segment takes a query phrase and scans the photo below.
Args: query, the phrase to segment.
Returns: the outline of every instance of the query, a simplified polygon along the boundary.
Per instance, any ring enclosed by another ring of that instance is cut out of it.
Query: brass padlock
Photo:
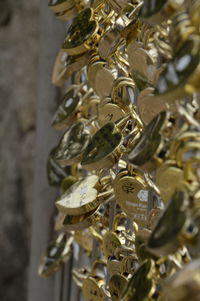
[[[159,24],[171,17],[180,9],[182,8],[184,4],[184,0],[161,0],[163,1],[157,0],[144,0],[143,5],[139,13],[139,17],[149,23],[153,25],[154,24]]]
[[[123,129],[129,120],[129,116],[127,116],[118,123],[116,124],[112,123],[108,123],[104,126],[92,137],[91,141],[85,150],[82,159],[81,163],[84,168],[90,171],[93,170],[99,170],[105,168],[110,168],[118,162],[122,155],[124,150],[123,143],[123,136],[120,129]]]
[[[89,230],[89,229],[85,228],[87,229],[75,231],[74,234],[74,240],[79,246],[85,250],[87,255],[90,256],[92,254],[93,246],[93,238]]]
[[[175,98],[181,98],[187,95],[199,91],[199,68],[200,57],[199,53],[200,45],[200,40],[198,36],[193,35],[187,39],[183,44],[181,48],[175,54],[171,61],[169,61],[165,69],[161,74],[156,85],[155,95],[161,95],[166,98],[174,97]]]
[[[58,53],[53,67],[52,78],[51,80],[53,85],[60,87],[64,85],[65,81],[76,72],[80,70],[82,68],[87,65],[90,59],[90,53],[85,53],[81,55],[73,56],[69,56],[65,51],[61,49]]]
[[[74,240],[73,236],[71,235],[68,237],[65,233],[60,233],[56,240],[50,243],[47,249],[46,254],[42,257],[41,262],[39,266],[38,272],[39,276],[44,277],[48,277],[52,276],[55,272],[57,272],[66,261],[70,259],[70,257],[72,254],[72,244]]]
[[[102,37],[99,42],[98,49],[100,56],[102,59],[106,60],[116,53],[118,49],[119,48],[123,38],[122,36],[122,32],[123,30],[128,24],[127,20],[123,18],[117,18],[114,24],[113,23],[107,31],[106,31]]]
[[[54,153],[54,159],[59,165],[64,166],[68,166],[72,164],[79,163],[82,157],[82,155],[85,150],[89,144],[90,140],[90,133],[89,129],[86,125],[86,121],[82,120],[75,122],[71,127],[67,129],[61,138],[59,143]]]
[[[143,262],[144,260],[151,259],[155,261],[156,260],[160,257],[158,256],[157,256],[151,252],[151,251],[148,247],[148,241],[151,234],[152,233],[151,230],[147,229],[148,228],[143,228],[137,232],[135,240],[135,248],[137,257],[139,262]]]
[[[114,301],[120,301],[121,299],[122,292],[125,286],[127,285],[128,281],[126,277],[122,275],[118,274],[113,274],[109,281],[109,291],[111,296],[111,300]]]
[[[74,20],[69,28],[67,33],[63,44],[62,49],[70,55],[79,55],[89,51],[90,50],[94,47],[100,38],[100,36],[98,32],[99,28],[98,22],[94,19],[94,12],[92,8],[87,8],[83,10],[82,10]]]
[[[106,221],[105,220],[99,212],[99,208],[97,208],[85,214],[77,215],[65,215],[64,213],[60,212],[59,211],[55,225],[55,230],[58,231],[63,232],[76,231],[83,230],[97,223],[103,223]]]
[[[162,111],[164,112],[159,113],[147,126],[144,130],[141,136],[135,144],[131,152],[130,152],[128,157],[130,162],[134,164],[135,165],[142,166],[148,162],[153,159],[153,157],[158,153],[160,146],[161,148],[162,138],[161,131],[164,126],[165,126],[167,119],[168,115],[167,112]]]
[[[193,27],[187,11],[184,6],[183,8],[179,10],[173,18],[172,20],[172,24],[173,32],[171,32],[170,39],[174,47],[176,47],[177,51],[185,42],[186,41],[194,34],[196,30],[194,26]]]
[[[189,197],[187,191],[184,189],[175,192],[172,196],[171,200],[167,207],[159,219],[150,237],[148,242],[148,246],[153,253],[159,256],[164,256],[176,252],[183,244],[188,243],[194,243],[198,232],[198,229],[193,220],[190,214],[189,205]]]
[[[80,180],[74,184],[65,192],[58,198],[56,202],[56,206],[59,210],[65,214],[70,215],[79,216],[90,212],[97,209],[103,201],[107,199],[113,193],[113,189],[105,190],[100,184],[101,190],[98,191],[99,181],[99,177],[95,175],[90,175]]]
[[[70,171],[69,168],[65,167],[61,167],[55,160],[54,157],[56,152],[56,148],[53,148],[50,152],[48,157],[47,164],[47,174],[48,182],[50,186],[58,186],[62,183],[63,179],[70,175]]]
[[[52,119],[52,126],[56,129],[61,130],[59,129],[64,129],[68,126],[72,125],[75,121],[77,121],[82,118],[86,118],[90,119],[91,117],[88,116],[89,111],[95,114],[95,115],[91,116],[93,117],[98,114],[97,113],[97,107],[95,112],[95,106],[96,104],[96,107],[100,100],[99,100],[97,96],[95,96],[92,89],[89,89],[85,91],[86,86],[84,82],[79,85],[73,85],[69,87],[64,96],[61,103],[55,113]]]
[[[173,100],[163,101],[162,96],[160,97],[154,97],[154,88],[148,87],[139,93],[137,100],[137,110],[140,117],[142,121],[145,125],[149,124],[153,118],[161,112],[164,111],[168,111],[174,113],[176,110],[176,104]]]
[[[155,181],[160,190],[161,196],[162,199],[164,203],[167,203],[172,195],[179,186],[182,181],[183,181],[184,177],[184,173],[183,169],[178,166],[177,165],[176,161],[168,160],[164,162],[157,168],[156,173],[156,179]]]
[[[114,81],[117,77],[117,70],[109,67],[106,63],[105,61],[101,60],[99,56],[93,56],[90,61],[87,67],[87,71],[88,81],[90,85],[98,96],[102,98],[110,96],[112,88]]]
[[[60,130],[65,128],[70,125],[74,122],[76,121],[78,113],[77,112],[78,107],[81,101],[81,98],[80,87],[79,87],[75,85],[71,85],[67,90],[61,102],[52,119],[52,123],[51,123],[54,128]]]
[[[138,301],[153,300],[152,296],[156,293],[155,268],[155,264],[153,260],[147,260],[142,263],[138,269],[129,281],[122,294],[121,301],[132,301],[130,300]]]
[[[105,287],[106,285],[105,279],[105,275],[104,275],[101,270],[99,274],[97,269],[99,265],[100,266],[105,266],[106,262],[102,260],[97,260],[93,263],[90,275],[85,279],[84,280],[82,286],[82,290],[84,298],[85,301],[92,301],[90,300],[97,301],[105,301],[109,295],[109,294]]]
[[[114,256],[110,257],[108,257],[107,260],[107,270],[108,274],[112,277],[113,275],[121,273],[121,261],[123,257],[122,256],[118,256],[118,258],[117,258]],[[104,251],[103,252],[104,254]]]
[[[122,260],[121,259],[120,272],[121,274],[130,275],[128,274],[133,275],[135,273],[139,266],[138,259],[139,258],[135,255],[127,255],[129,256],[124,256]]]
[[[114,191],[117,202],[121,208],[127,215],[127,216],[133,220],[141,227],[143,227],[147,225],[148,201],[148,184],[144,176],[141,171],[137,168],[130,165],[129,164],[127,170],[123,170],[119,172],[114,181]]]
[[[161,70],[159,66],[157,61],[159,56],[156,49],[151,47],[150,50],[145,49],[145,48],[142,42],[135,41],[135,37],[132,39],[128,38],[127,45],[128,61],[130,65],[129,68],[130,68],[130,72],[137,86],[140,90],[144,87],[151,86],[155,84]]]
[[[87,6],[89,5],[89,0],[50,0],[48,7],[55,13],[55,17],[59,20],[63,21],[67,21],[77,16],[79,12]]]
[[[106,98],[99,104],[98,109],[98,120],[99,124],[101,127],[105,125],[110,122],[112,122],[114,123],[125,117],[127,114],[127,113],[123,108],[116,104],[111,101],[111,98]]]
[[[103,239],[103,252],[106,258],[112,257],[116,257],[117,260],[119,256],[120,258],[120,253],[123,253],[123,251],[127,252],[127,250],[129,254],[134,253],[134,232],[130,233],[133,235],[128,235],[126,228],[123,222],[127,223],[128,219],[126,213],[122,213],[115,216],[112,227],[112,231],[107,231],[104,236]],[[133,229],[133,231],[137,231],[137,225],[134,223],[132,223]]]

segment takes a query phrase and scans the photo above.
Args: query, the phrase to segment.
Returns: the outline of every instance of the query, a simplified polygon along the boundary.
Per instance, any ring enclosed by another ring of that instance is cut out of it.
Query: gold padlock
[[[48,182],[50,186],[58,186],[62,183],[63,179],[69,176],[70,174],[69,169],[65,167],[62,167],[55,161],[54,156],[56,152],[56,148],[53,148],[50,152],[48,157],[47,164],[47,174]]]
[[[154,117],[158,114],[163,111],[168,111],[174,113],[176,110],[176,104],[173,99],[173,101],[167,100],[169,101],[163,101],[162,97],[154,97],[154,89],[149,87],[140,92],[138,96],[137,103],[137,110],[140,117],[142,121],[145,125],[149,124]]]
[[[48,7],[55,13],[55,17],[60,20],[63,21],[67,21],[77,16],[79,12],[87,6],[89,5],[89,0],[50,0]]]
[[[65,214],[70,215],[77,215],[79,216],[90,212],[97,209],[103,201],[107,199],[113,193],[113,189],[105,190],[100,184],[101,190],[98,191],[99,185],[98,180],[99,182],[99,177],[95,175],[91,175],[82,179],[74,184],[63,194],[58,198],[56,202],[56,206],[59,210]]]
[[[123,257],[121,259],[121,256],[117,256],[119,257],[117,258],[113,256],[112,257],[108,257],[107,260],[107,270],[108,274],[112,277],[113,275],[121,273],[121,261]]]
[[[173,18],[172,20],[173,34],[170,35],[170,39],[174,47],[178,50],[184,43],[186,41],[194,34],[196,30],[194,26],[193,27],[187,11],[184,6],[183,8],[179,10]]]
[[[149,162],[153,165],[152,166],[151,169],[155,168],[155,164],[154,160],[153,160],[158,153],[161,149],[162,144],[162,140],[163,138],[161,134],[162,130],[164,129],[169,116],[164,110],[163,112],[159,113],[147,126],[133,147],[132,151],[130,152],[128,157],[130,162],[134,164],[134,165],[143,166]]]
[[[99,212],[99,208],[97,208],[85,214],[79,215],[65,215],[64,213],[60,212],[57,218],[55,226],[55,230],[58,231],[65,232],[74,231],[83,230],[90,227],[91,226],[97,224],[95,223],[103,222],[104,224],[105,220]]]
[[[118,274],[112,275],[109,282],[109,291],[111,295],[111,300],[114,301],[120,301],[121,299],[122,292],[125,286],[127,285],[128,281],[126,277],[122,275]]]
[[[83,229],[85,230],[81,230],[75,231],[74,236],[74,240],[79,246],[85,250],[88,256],[90,256],[92,254],[93,244],[93,238],[89,230],[90,229]]]
[[[99,56],[95,56],[93,57],[92,57],[87,67],[87,71],[88,81],[90,85],[94,90],[97,95],[101,98],[102,98],[110,96],[114,80],[117,78],[117,70],[109,67],[106,63],[107,62],[101,60]]]
[[[102,271],[99,275],[98,272],[97,267],[99,266],[106,265],[106,262],[102,260],[97,260],[93,263],[90,275],[85,279],[84,280],[82,286],[82,290],[84,298],[85,301],[91,301],[89,300],[100,301],[105,301],[109,295],[108,291],[106,291],[105,285],[106,287],[105,276],[102,276]]]
[[[81,93],[79,92],[80,88],[80,87],[73,85],[69,87],[69,88],[66,92],[61,102],[61,103],[55,113],[52,120],[52,125],[54,128],[59,130],[65,128],[75,122],[78,113],[77,112],[77,108],[81,100]]]
[[[38,272],[39,276],[44,277],[46,278],[51,276],[60,269],[63,264],[68,260],[72,254],[72,244],[74,240],[73,236],[71,235],[68,237],[65,233],[60,233],[56,240],[50,243],[47,249],[46,254],[42,257],[41,262],[39,266]]]
[[[151,86],[155,84],[160,72],[163,69],[160,69],[157,61],[158,59],[158,54],[155,48],[150,48],[149,52],[145,47],[144,47],[142,42],[135,41],[134,37],[133,40],[129,39],[127,43],[127,47],[128,59],[130,66],[130,72],[137,85],[139,89],[144,86],[150,85]]]
[[[124,256],[122,260],[121,259],[120,272],[122,274],[129,275],[130,273],[130,275],[134,274],[138,267],[139,267],[138,258],[136,255],[127,255],[129,256]]]
[[[106,258],[113,257],[119,257],[123,250],[126,252],[128,250],[129,254],[134,253],[134,233],[137,229],[137,225],[134,223],[132,223],[133,227],[133,230],[132,235],[128,235],[126,228],[123,224],[120,227],[120,223],[124,221],[126,222],[128,221],[127,216],[124,212],[115,216],[112,227],[112,231],[107,231],[104,236],[103,239],[103,252],[106,257]],[[126,247],[128,248],[126,251]]]
[[[200,44],[200,40],[198,36],[192,35],[185,41],[181,47],[175,54],[171,61],[169,61],[166,67],[159,77],[157,84],[156,83],[155,95],[161,95],[166,98],[172,97],[172,96],[176,99],[181,98],[186,95],[191,94],[199,90],[199,72],[200,68],[199,66],[200,58],[199,54]]]
[[[98,111],[98,121],[101,127],[110,122],[112,122],[114,123],[123,118],[127,115],[127,113],[123,108],[116,104],[111,101],[111,98],[106,98],[99,104]]]
[[[94,12],[92,8],[87,8],[83,10],[82,10],[74,20],[69,28],[63,43],[62,49],[70,55],[78,55],[82,54],[91,50],[92,46],[94,47],[100,38],[100,36],[98,32],[99,28],[98,22],[94,19]]]
[[[86,53],[81,55],[75,56],[69,56],[65,51],[61,49],[58,53],[54,64],[52,74],[52,78],[51,80],[53,85],[60,87],[64,85],[65,81],[76,72],[78,71],[85,66],[86,66],[90,59],[90,53]]]
[[[159,24],[171,17],[181,8],[182,8],[184,4],[184,0],[161,0],[163,1],[157,0],[156,1],[150,0],[145,0],[141,9],[139,13],[139,17],[143,20],[153,25],[155,24]]]
[[[164,162],[157,168],[156,173],[156,179],[155,181],[160,190],[161,196],[162,199],[164,203],[167,203],[172,195],[179,186],[182,181],[183,181],[184,177],[184,170],[177,166],[177,165],[176,161],[172,161],[168,160]]]
[[[81,163],[84,168],[90,171],[95,170],[100,170],[104,168],[110,168],[118,162],[122,155],[124,150],[123,143],[123,137],[121,129],[124,129],[129,119],[129,115],[116,124],[112,123],[108,123],[101,128],[92,138],[91,141],[85,151]]]
[[[116,104],[123,110],[132,117],[138,128],[138,130],[142,130],[143,128],[143,124],[140,118],[136,112],[136,106],[135,108],[136,100],[135,84],[134,82],[131,78],[127,77],[118,77],[115,81],[112,88],[111,97],[112,101]]]
[[[159,256],[164,256],[176,252],[183,244],[188,243],[194,243],[198,232],[197,228],[190,213],[189,206],[189,198],[187,190],[184,187],[183,190],[175,191],[175,193],[173,194],[170,202],[159,219],[153,230],[148,242],[148,246],[153,253]]]
[[[150,298],[156,293],[155,264],[153,260],[147,260],[142,263],[138,269],[129,281],[127,285],[124,289],[122,293],[122,296],[120,300],[125,301],[129,301],[133,300],[138,301],[143,300],[153,300],[153,298]]]
[[[116,199],[119,205],[124,212],[141,227],[146,226],[147,224],[148,202],[148,184],[144,176],[140,170],[128,164],[128,169],[118,173],[114,182],[114,190]]]
[[[89,128],[86,126],[86,122],[80,120],[80,121],[75,122],[68,130],[67,129],[61,138],[57,147],[54,153],[54,158],[56,162],[62,166],[66,166],[72,164],[74,164],[80,162],[80,160],[84,151],[87,147],[89,145],[90,139],[90,133]]]

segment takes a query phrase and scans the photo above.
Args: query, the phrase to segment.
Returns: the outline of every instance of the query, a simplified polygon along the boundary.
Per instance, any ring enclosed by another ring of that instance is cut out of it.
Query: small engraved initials
[[[112,113],[108,113],[110,114],[106,115],[106,119],[107,118],[111,121],[112,120],[114,115]]]
[[[128,184],[126,184],[122,186],[122,190],[127,194],[132,193],[132,195],[134,191],[134,187],[127,183]]]

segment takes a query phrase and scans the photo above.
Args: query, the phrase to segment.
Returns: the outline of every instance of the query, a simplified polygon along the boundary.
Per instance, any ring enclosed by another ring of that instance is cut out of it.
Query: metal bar
[[[80,290],[77,286],[73,280],[71,283],[71,290],[70,299],[68,300],[73,301],[79,301],[80,295]],[[77,268],[79,267],[79,263],[80,247],[76,244],[74,244],[74,250],[73,255],[72,268]],[[71,271],[71,275],[68,276],[72,278],[72,269]]]
[[[63,280],[62,295],[62,301],[66,301],[70,300],[71,290],[72,281],[72,276],[71,274],[72,270],[73,258],[64,266],[63,271],[63,277],[62,282]]]
[[[63,280],[62,282],[63,276],[63,269],[59,270],[55,275],[55,282],[54,287],[55,291],[54,296],[54,301],[62,301],[62,284]]]

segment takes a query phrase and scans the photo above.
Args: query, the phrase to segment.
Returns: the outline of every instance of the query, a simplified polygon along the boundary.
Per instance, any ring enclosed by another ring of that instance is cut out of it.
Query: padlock
[[[123,253],[123,249],[126,253],[128,250],[129,254],[134,253],[134,229],[136,232],[137,226],[135,223],[132,223],[133,227],[133,230],[132,235],[128,235],[127,231],[126,233],[126,227],[122,224],[120,227],[120,223],[124,221],[126,222],[128,221],[127,216],[124,212],[115,216],[112,227],[112,231],[107,231],[105,234],[103,238],[103,252],[106,258],[113,257],[120,257],[120,254]],[[127,247],[128,249],[125,248]]]
[[[87,8],[83,10],[82,10],[74,20],[69,28],[64,40],[63,44],[62,49],[70,55],[79,55],[89,51],[94,47],[99,40],[100,38],[100,34],[98,33],[99,27],[98,23],[94,18],[94,12],[92,8]]]
[[[162,199],[164,203],[167,203],[172,195],[179,186],[182,181],[183,181],[184,177],[184,173],[183,169],[177,166],[176,161],[174,161],[168,160],[164,162],[157,168],[156,173],[156,179],[155,181],[160,190],[161,196]]]
[[[119,274],[116,274],[112,275],[109,281],[109,291],[111,295],[111,300],[114,301],[120,301],[121,299],[122,292],[124,288],[127,284],[128,283],[128,279],[124,276]]]
[[[135,221],[141,228],[147,225],[148,203],[148,188],[149,190],[148,184],[141,171],[137,168],[132,166],[133,165],[128,165],[127,169],[119,172],[114,181],[114,190],[116,199],[118,203],[122,210],[126,213],[128,217]]]
[[[102,98],[110,96],[112,88],[114,81],[117,77],[117,70],[111,68],[107,65],[105,61],[101,60],[98,56],[93,56],[95,57],[92,57],[87,67],[87,71],[88,81],[90,85],[98,96]]]
[[[153,300],[153,298],[152,298],[156,292],[155,269],[155,264],[153,260],[145,260],[140,266],[129,281],[122,293],[122,296],[120,300],[125,301],[129,301],[133,300],[138,301]]]
[[[129,115],[116,124],[112,123],[108,123],[104,126],[92,137],[91,141],[85,150],[83,154],[83,158],[81,162],[82,166],[89,171],[94,170],[99,170],[105,168],[109,168],[116,164],[122,156],[124,148],[122,142],[123,144],[123,136],[121,131],[126,125],[129,119]]]
[[[113,189],[105,190],[104,191],[104,187],[98,186],[99,177],[95,175],[91,175],[82,179],[74,184],[65,192],[58,198],[56,202],[56,206],[59,210],[65,214],[70,215],[78,216],[89,213],[92,211],[97,209],[103,201],[104,201],[113,193]],[[101,187],[101,189],[97,189]]]
[[[72,254],[72,244],[74,240],[73,236],[72,235],[68,236],[66,234],[62,233],[60,234],[59,234],[56,240],[50,243],[48,247],[45,255],[41,258],[41,262],[39,266],[38,272],[39,276],[44,277],[48,277],[52,276],[55,272],[57,272],[66,261],[70,259],[70,257]]]
[[[153,25],[155,24],[159,24],[171,17],[181,8],[182,8],[184,4],[184,0],[161,0],[163,1],[157,0],[145,0],[141,9],[139,13],[139,17],[143,20]]]
[[[50,186],[58,186],[62,183],[63,179],[70,175],[70,171],[69,168],[65,167],[61,167],[55,160],[54,157],[56,152],[56,148],[53,148],[50,152],[48,157],[47,164],[47,176],[48,182]]]
[[[59,164],[62,166],[66,166],[72,164],[79,163],[83,153],[89,144],[90,140],[90,133],[89,129],[86,125],[86,124],[87,123],[82,120],[76,122],[67,130],[65,132],[62,136],[58,145],[54,153],[54,160]]]
[[[199,67],[200,57],[199,53],[200,45],[200,40],[198,36],[192,35],[184,42],[181,48],[177,51],[172,59],[168,62],[166,67],[159,77],[158,81],[155,88],[155,95],[162,95],[163,98],[168,98],[173,97],[176,99],[181,98],[189,94],[189,95],[199,90]]]
[[[160,150],[163,137],[162,138],[161,132],[163,128],[166,124],[168,116],[167,112],[163,111],[163,112],[159,113],[147,126],[134,146],[128,157],[130,162],[134,164],[135,165],[142,166],[144,165],[151,160],[152,160],[155,155],[158,154],[159,150]]]
[[[98,266],[103,266],[107,263],[105,261],[101,260],[97,260],[93,263],[90,275],[83,281],[82,288],[83,296],[85,301],[95,300],[98,301],[105,301],[109,295],[109,294],[105,287],[106,285],[105,279],[105,275],[103,275],[103,271],[100,271],[98,274],[98,269],[97,271]]]
[[[105,217],[104,219],[99,211],[99,207],[85,214],[77,215],[66,215],[60,211],[58,215],[55,226],[55,230],[61,232],[66,232],[83,230],[97,223],[104,223],[105,221]]]
[[[185,243],[194,243],[198,232],[198,229],[195,224],[190,214],[189,205],[189,198],[187,190],[183,186],[183,190],[175,191],[171,198],[171,200],[156,224],[150,237],[148,242],[148,246],[153,253],[159,256],[163,256],[174,253]]]

